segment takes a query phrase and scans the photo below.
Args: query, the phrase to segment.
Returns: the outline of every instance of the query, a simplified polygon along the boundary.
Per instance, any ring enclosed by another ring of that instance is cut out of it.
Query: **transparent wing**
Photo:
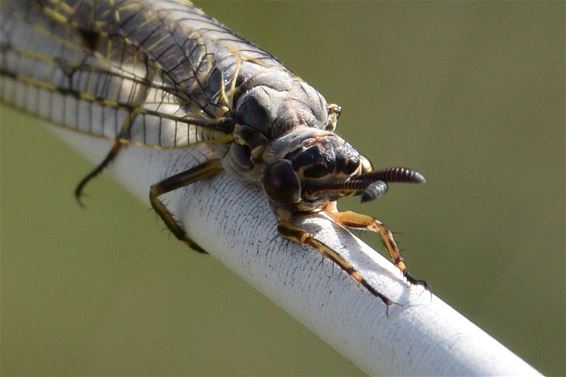
[[[163,12],[151,12],[146,9],[151,2],[129,2],[81,1],[75,2],[14,0],[0,2],[0,100],[55,124],[93,135],[112,139],[119,138],[130,143],[162,147],[181,147],[200,142],[223,143],[229,141],[233,122],[230,117],[238,72],[237,63],[221,66],[217,55],[206,52],[208,41],[201,38],[199,33],[188,30],[171,30],[172,19],[162,21]],[[185,14],[190,14],[196,9],[177,2],[165,2],[169,5],[181,6]],[[128,29],[124,19],[131,19],[142,17],[135,22],[136,28]],[[237,53],[224,60],[239,61],[241,54]],[[185,20],[195,27],[203,28],[200,24]],[[181,53],[172,46],[185,46]],[[190,49],[186,49],[189,43],[196,44]]]
[[[276,58],[237,35],[193,5],[189,1],[181,0],[40,0],[47,12],[54,20],[81,30],[112,36],[118,36],[157,64],[174,87],[176,95],[197,105],[210,116],[217,117],[225,115],[231,108],[242,64],[252,62],[257,66],[286,70]]]

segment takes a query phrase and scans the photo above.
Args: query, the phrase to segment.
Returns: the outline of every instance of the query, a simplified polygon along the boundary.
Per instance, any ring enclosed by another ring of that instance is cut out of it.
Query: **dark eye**
[[[281,160],[267,166],[264,172],[263,181],[264,189],[270,198],[278,202],[285,204],[298,203],[301,199],[301,186],[300,181],[290,162],[287,160]]]

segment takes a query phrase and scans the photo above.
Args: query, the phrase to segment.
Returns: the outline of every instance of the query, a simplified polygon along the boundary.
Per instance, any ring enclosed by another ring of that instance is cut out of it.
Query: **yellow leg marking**
[[[387,249],[391,259],[395,265],[403,274],[408,281],[412,284],[421,285],[430,291],[430,285],[424,280],[415,279],[408,271],[406,265],[391,231],[380,221],[378,219],[365,215],[350,211],[340,212],[336,210],[336,206],[331,203],[330,205],[325,208],[325,212],[330,216],[338,223],[348,227],[360,229],[366,229],[379,234],[384,244]]]
[[[352,265],[334,250],[324,243],[315,239],[313,235],[309,233],[305,230],[289,222],[281,222],[278,227],[278,232],[283,238],[302,244],[309,245],[325,257],[331,260],[371,293],[382,300],[388,308],[394,302],[371,286]]]

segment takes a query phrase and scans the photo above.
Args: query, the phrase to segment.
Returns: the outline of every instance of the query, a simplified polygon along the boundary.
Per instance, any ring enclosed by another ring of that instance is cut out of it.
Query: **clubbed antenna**
[[[426,183],[426,178],[422,174],[415,170],[403,167],[392,167],[390,168],[386,168],[357,177],[358,181],[359,180],[382,181],[388,183],[392,182],[411,183]]]
[[[329,183],[318,186],[312,185],[303,187],[303,192],[307,195],[311,195],[324,192],[339,192],[343,193],[352,192],[358,192],[355,194],[361,194],[361,201],[362,203],[378,199],[385,195],[388,189],[388,183],[394,182],[411,183],[425,183],[426,179],[422,174],[415,170],[402,167],[393,167],[380,170],[356,177],[345,182],[335,183]]]
[[[366,190],[368,186],[369,182],[365,180],[353,179],[345,182],[335,183],[329,183],[324,185],[316,186],[312,186],[314,185],[304,187],[303,190],[306,194],[311,195],[315,193],[329,192],[333,191],[340,192],[350,192]]]

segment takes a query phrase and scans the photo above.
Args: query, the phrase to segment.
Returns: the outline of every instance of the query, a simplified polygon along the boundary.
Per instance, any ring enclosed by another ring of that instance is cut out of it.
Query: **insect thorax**
[[[257,73],[243,83],[240,89],[241,94],[237,99],[235,106],[235,117],[237,122],[235,126],[233,136],[234,140],[224,158],[223,162],[226,169],[235,176],[248,180],[258,181],[261,177],[264,151],[268,145],[282,136],[302,127],[310,127],[316,129],[324,129],[336,126],[329,116],[327,103],[323,96],[308,84],[297,77],[286,71],[278,71],[270,70],[265,72]]]

